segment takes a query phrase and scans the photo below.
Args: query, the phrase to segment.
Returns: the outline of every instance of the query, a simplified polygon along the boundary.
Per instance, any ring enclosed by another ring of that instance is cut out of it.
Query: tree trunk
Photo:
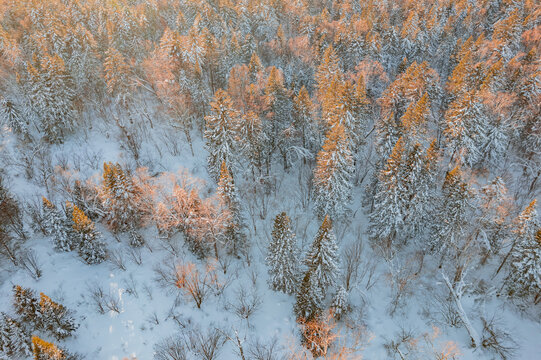
[[[481,340],[480,336],[471,323],[465,311],[462,306],[461,302],[462,290],[462,285],[459,285],[459,290],[455,289],[456,283],[453,287],[450,282],[447,276],[442,272],[442,276],[452,296],[456,306],[458,314],[460,318],[464,324],[469,335],[471,340],[472,347],[476,348],[480,344]]]

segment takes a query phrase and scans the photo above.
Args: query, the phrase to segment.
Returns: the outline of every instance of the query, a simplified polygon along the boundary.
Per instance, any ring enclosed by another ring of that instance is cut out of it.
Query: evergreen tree
[[[106,219],[110,227],[115,231],[124,231],[136,227],[139,223],[139,216],[140,212],[139,205],[141,190],[135,183],[129,174],[118,164],[113,164],[109,162],[103,164],[103,181],[100,190],[100,196],[103,206],[106,211]]]
[[[510,294],[515,296],[532,297],[537,304],[541,299],[541,228],[536,207],[537,201],[534,199],[521,213],[518,218],[515,230],[516,240],[515,245],[511,252],[511,264],[509,273],[506,282],[508,286]]]
[[[304,275],[300,285],[300,287],[296,295],[296,302],[294,306],[294,311],[298,321],[306,322],[319,317],[322,312],[324,296],[322,290],[319,286],[314,271],[308,268]]]
[[[339,59],[332,45],[330,45],[325,49],[322,60],[320,64],[317,69],[315,76],[316,84],[318,91],[318,95],[321,101],[327,92],[327,90],[331,87],[331,83],[335,81],[340,84],[343,80],[343,73],[340,67]]]
[[[331,308],[333,312],[334,317],[338,320],[349,310],[348,294],[344,286],[339,286],[338,290],[333,298],[331,305]]]
[[[481,214],[480,222],[483,230],[483,235],[487,240],[490,253],[497,254],[501,249],[503,244],[507,242],[511,236],[511,227],[509,223],[509,214],[513,207],[512,200],[507,194],[507,188],[501,177],[497,177],[487,185],[481,188],[480,194],[481,196],[480,206]]]
[[[4,181],[0,173],[0,254],[4,256],[11,261],[14,265],[18,265],[18,261],[17,254],[21,244],[26,238],[22,218],[22,214],[17,200],[12,194],[4,185]]]
[[[35,296],[34,292],[30,289],[21,287],[20,285],[13,286],[13,304],[16,312],[24,324],[31,324],[33,325],[38,324],[41,319],[41,315],[40,311],[39,302]]]
[[[63,339],[72,335],[72,334],[78,327],[78,325],[68,309],[67,309],[62,305],[51,300],[48,296],[43,293],[40,293],[40,303],[39,301],[41,319],[39,327],[49,332],[57,339]]]
[[[319,136],[319,131],[317,123],[313,117],[313,104],[308,93],[307,89],[303,86],[294,98],[293,105],[293,110],[294,126],[301,134],[301,141],[302,147],[315,152],[320,143]]]
[[[407,214],[407,209],[408,205],[406,177],[404,173],[405,149],[403,138],[400,138],[396,143],[391,154],[388,159],[384,169],[381,170],[378,177],[378,188],[374,201],[374,208],[370,216],[370,230],[371,238],[381,243],[383,247],[388,249],[398,235],[401,234]]]
[[[318,154],[316,167],[314,171],[314,187],[315,211],[321,219],[326,215],[330,216],[334,219],[338,219],[344,215],[351,200],[352,190],[351,178],[353,173],[353,160],[349,146],[349,140],[342,125],[336,123],[329,131],[322,149]]]
[[[32,351],[34,360],[68,360],[69,358],[66,352],[58,347],[53,343],[47,342],[36,336],[32,336]]]
[[[228,164],[233,164],[235,159],[235,154],[239,113],[233,108],[233,104],[229,96],[225,91],[220,89],[216,92],[213,103],[211,101],[211,115],[205,117],[206,125],[204,134],[206,142],[206,147],[209,153],[208,160],[208,170],[212,177],[217,180],[219,178],[221,165],[224,161]]]
[[[3,123],[12,128],[14,132],[20,135],[24,136],[28,136],[28,123],[21,112],[19,108],[10,98],[2,97],[0,101],[0,123]]]
[[[44,226],[48,233],[53,236],[55,248],[61,251],[70,251],[75,249],[78,245],[77,240],[70,222],[66,218],[49,200],[44,197],[42,198],[44,218]]]
[[[129,98],[130,90],[130,68],[123,55],[119,51],[114,48],[109,48],[105,54],[104,69],[104,74],[108,93],[114,97],[119,104],[126,106]]]
[[[445,115],[446,123],[446,127],[444,131],[449,147],[453,151],[452,158],[458,158],[462,164],[473,166],[481,161],[483,147],[487,143],[486,132],[489,127],[487,117],[484,111],[484,107],[476,98],[477,94],[473,92],[467,92],[458,97],[449,107]]]
[[[435,175],[434,171],[437,166],[437,157],[433,158],[436,144],[435,139],[427,150],[426,155],[422,154],[421,144],[415,144],[412,148],[407,158],[404,171],[406,192],[405,197],[408,203],[404,225],[405,233],[409,238],[418,239],[422,239],[427,227],[426,225],[431,223],[434,209],[435,195],[433,186],[435,179]]]
[[[283,74],[275,67],[272,67],[269,75],[265,89],[265,97],[267,108],[267,116],[269,120],[266,127],[266,139],[270,142],[267,146],[267,150],[270,155],[276,149],[278,149],[283,159],[284,168],[287,168],[287,150],[291,144],[292,140],[288,130],[292,124],[292,119],[291,115],[293,110],[293,104],[290,97],[290,93],[284,84]],[[270,163],[270,157],[266,160]]]
[[[292,294],[297,290],[298,276],[298,252],[295,235],[291,228],[291,221],[284,211],[276,216],[272,233],[272,239],[269,245],[266,260],[268,267],[271,288],[276,291],[281,291],[288,294]]]
[[[142,247],[145,243],[145,241],[142,235],[136,230],[132,228],[129,232],[130,246],[135,247]]]
[[[0,313],[0,358],[4,358],[8,359],[13,358],[17,358],[21,356],[30,356],[30,346],[27,335],[26,335],[23,327],[17,320],[13,319],[4,313]]]
[[[430,109],[430,105],[427,93],[425,93],[418,102],[409,105],[401,119],[401,123],[403,131],[409,142],[413,143],[421,141],[424,139],[427,132],[428,124],[428,118]]]
[[[267,142],[266,135],[263,131],[263,125],[261,120],[257,114],[252,111],[248,111],[247,113],[242,115],[240,119],[239,128],[240,138],[238,139],[241,147],[244,151],[244,156],[249,159],[251,167],[252,175],[254,178],[256,174],[256,169],[260,174],[262,170],[263,145]]]
[[[28,83],[27,90],[36,114],[40,121],[40,126],[45,134],[47,140],[51,143],[60,143],[62,142],[66,132],[72,130],[74,119],[74,110],[73,106],[74,94],[71,84],[70,78],[65,68],[64,61],[57,55],[44,55],[41,60],[33,65],[28,65],[28,71],[30,78]]]
[[[77,206],[73,206],[72,218],[73,220],[73,227],[80,238],[79,254],[84,261],[88,264],[95,264],[103,262],[106,258],[106,251],[105,244],[100,239],[101,234],[95,230],[95,225]]]
[[[349,81],[345,82],[342,95],[344,106],[345,115],[343,121],[343,123],[352,142],[353,151],[357,153],[365,142],[365,134],[370,115],[370,103],[366,94],[366,89],[362,75],[357,81],[356,85]]]
[[[331,219],[326,215],[307,254],[305,262],[313,278],[314,283],[320,290],[324,296],[329,288],[335,287],[339,274],[339,262],[338,248],[332,226]]]
[[[469,216],[471,215],[473,194],[466,182],[464,182],[462,172],[458,164],[455,168],[447,173],[442,189],[442,198],[441,203],[437,212],[438,216],[434,223],[433,238],[433,250],[440,253],[444,253],[450,250],[459,248],[459,244],[466,231],[469,221]]]
[[[233,178],[224,160],[221,165],[220,176],[218,184],[217,193],[225,207],[229,213],[229,217],[225,232],[226,240],[226,246],[232,254],[238,255],[240,251],[243,254],[247,249],[246,238],[242,231],[244,227],[244,222],[242,218],[240,205]]]
[[[250,82],[255,83],[258,81],[258,77],[263,70],[264,69],[260,59],[258,55],[254,52],[251,56],[248,68],[249,68],[249,72]]]

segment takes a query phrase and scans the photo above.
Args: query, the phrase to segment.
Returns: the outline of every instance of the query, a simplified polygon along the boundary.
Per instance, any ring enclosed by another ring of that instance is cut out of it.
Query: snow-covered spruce
[[[103,262],[107,258],[105,243],[100,240],[101,234],[95,229],[95,225],[77,206],[73,206],[73,212],[72,210],[74,228],[80,239],[78,252],[82,259],[88,264],[95,264]]]
[[[272,239],[268,247],[266,261],[268,267],[269,277],[269,284],[273,290],[280,291],[288,294],[292,294],[297,290],[298,278],[298,252],[295,235],[291,228],[291,220],[284,211],[276,216],[272,233]]]
[[[328,289],[332,289],[336,286],[339,274],[340,259],[338,253],[338,246],[336,242],[336,238],[332,228],[331,220],[329,216],[325,216],[308,253],[307,252],[305,263],[307,267],[312,275],[314,283],[320,290],[324,297]]]
[[[43,206],[44,222],[44,226],[48,233],[53,237],[54,247],[60,251],[70,251],[75,249],[78,245],[78,240],[70,221],[66,217],[58,208],[43,196],[42,200]]]
[[[0,313],[0,358],[10,359],[30,355],[30,345],[28,337],[24,330],[24,327],[17,320],[10,317],[4,313]]]

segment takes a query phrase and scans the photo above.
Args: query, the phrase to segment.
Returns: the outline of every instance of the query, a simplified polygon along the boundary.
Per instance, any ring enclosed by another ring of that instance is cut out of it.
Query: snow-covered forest
[[[286,360],[411,359],[415,360],[488,359],[539,359],[541,351],[541,225],[537,203],[541,190],[541,4],[531,0],[0,0],[0,359],[69,360]]]

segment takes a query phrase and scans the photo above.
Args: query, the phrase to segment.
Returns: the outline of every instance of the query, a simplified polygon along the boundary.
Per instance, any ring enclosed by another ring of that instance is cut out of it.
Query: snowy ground
[[[299,243],[305,251],[320,226],[310,208],[299,205],[303,196],[299,186],[306,178],[299,175],[301,165],[284,174],[277,164],[276,190],[268,199],[266,218],[251,217],[247,199],[244,203],[252,252],[251,267],[240,261],[233,262],[226,275],[220,274],[221,280],[230,282],[223,295],[209,297],[200,310],[176,288],[162,288],[157,280],[155,268],[174,264],[176,260],[152,227],[143,231],[148,245],[141,250],[142,265],[138,265],[129,255],[130,247],[121,235],[118,242],[104,227],[100,226],[109,250],[118,250],[124,256],[125,270],[121,270],[110,261],[94,266],[85,265],[74,253],[58,253],[53,250],[52,239],[35,234],[25,245],[35,251],[42,263],[43,275],[36,281],[24,270],[3,269],[0,278],[0,311],[11,313],[11,289],[15,283],[47,294],[77,312],[81,325],[74,337],[59,344],[90,359],[119,360],[124,358],[153,359],[153,345],[161,339],[193,325],[205,328],[218,327],[233,334],[236,329],[241,338],[246,338],[246,344],[258,338],[266,342],[275,336],[280,347],[287,348],[298,336],[292,309],[295,298],[268,290],[264,258],[274,216],[281,211],[287,211],[295,225]],[[440,334],[433,342],[436,348],[444,347],[449,340],[457,344],[463,359],[490,359],[491,355],[481,350],[473,351],[468,345],[468,335],[463,327],[450,327],[441,321],[435,294],[445,294],[445,286],[433,260],[426,258],[420,274],[412,284],[411,293],[393,316],[389,315],[391,291],[386,275],[388,267],[384,260],[374,255],[366,243],[361,268],[368,265],[371,259],[375,259],[377,266],[372,278],[364,277],[350,295],[350,300],[354,306],[351,317],[357,320],[357,325],[366,327],[363,357],[367,359],[386,359],[388,355],[383,345],[403,329],[409,330],[418,337],[427,332]],[[464,305],[481,331],[480,316],[497,316],[502,325],[511,333],[520,346],[515,355],[516,359],[538,359],[541,324],[523,315],[496,297],[494,291],[479,297],[473,291],[465,295]],[[199,136],[194,136],[194,157],[183,138],[179,139],[180,155],[174,157],[160,138],[150,137],[143,145],[141,164],[154,172],[175,172],[182,168],[188,169],[193,175],[208,181],[205,165],[205,153]],[[106,135],[105,126],[100,125],[85,135],[77,135],[54,150],[53,163],[65,155],[73,163],[76,158],[96,154],[98,167],[105,161],[127,161],[128,156],[117,144],[113,134]],[[22,168],[9,164],[6,168],[12,180],[9,187],[22,199],[41,198],[45,189],[24,179]],[[356,215],[349,226],[339,225],[336,230],[341,245],[355,240],[357,231],[364,232],[367,223],[360,205],[360,191],[358,187],[352,209]],[[247,321],[235,315],[234,306],[238,292],[243,287],[251,292],[254,287],[262,302],[260,308]],[[98,284],[119,304],[119,312],[98,313],[89,296],[89,287]],[[84,178],[101,175],[101,167],[93,168],[90,161],[81,160],[79,177]],[[177,258],[198,262],[183,245],[181,236],[177,235],[172,241],[179,250]],[[223,359],[236,359],[234,343],[228,341],[220,354]],[[13,148],[10,135],[3,138],[2,151],[18,156],[18,150]],[[60,194],[50,194],[57,200],[63,200]]]

